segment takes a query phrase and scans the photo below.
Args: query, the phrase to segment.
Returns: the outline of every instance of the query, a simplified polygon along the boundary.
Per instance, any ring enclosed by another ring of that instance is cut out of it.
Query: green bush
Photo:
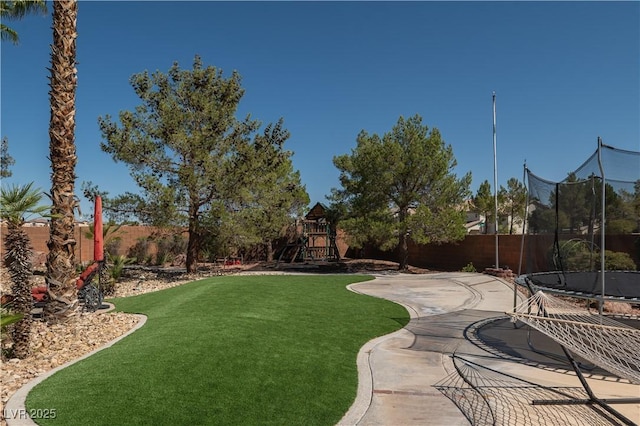
[[[556,254],[552,247],[549,251],[554,253],[553,258],[553,264],[558,270],[573,271],[594,271],[600,269],[600,250],[595,246],[590,250],[591,244],[585,240],[575,240],[561,241],[559,244],[559,253]],[[605,250],[605,270],[636,270],[637,266],[629,254],[625,252],[614,252],[609,250]]]
[[[466,266],[462,268],[462,272],[477,272],[477,271],[472,262],[469,262]]]
[[[627,270],[629,271],[637,269],[637,266],[629,254],[624,252],[616,252],[605,250],[605,270]]]
[[[19,321],[23,318],[23,314],[14,313],[7,308],[3,307],[0,310],[0,338],[3,342],[8,336],[7,331],[7,327],[12,324]]]
[[[11,340],[11,324],[15,323],[21,320],[24,315],[19,313],[15,313],[10,309],[9,305],[2,305],[0,308],[0,334],[2,361],[6,359],[14,357],[13,348],[8,344]]]
[[[586,240],[573,239],[559,242],[559,252],[555,251],[554,246],[549,250],[552,254],[552,262],[557,270],[576,271],[593,270],[594,265],[597,260],[598,252],[596,247]]]

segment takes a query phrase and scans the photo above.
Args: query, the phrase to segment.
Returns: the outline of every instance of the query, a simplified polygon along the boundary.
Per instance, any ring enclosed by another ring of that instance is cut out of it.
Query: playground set
[[[332,227],[326,216],[327,207],[320,203],[316,203],[312,209],[308,212],[304,219],[296,221],[294,235],[279,252],[277,264],[283,262],[292,263],[297,262],[320,261],[336,261],[340,259],[340,255],[336,242],[336,232],[335,227]]]

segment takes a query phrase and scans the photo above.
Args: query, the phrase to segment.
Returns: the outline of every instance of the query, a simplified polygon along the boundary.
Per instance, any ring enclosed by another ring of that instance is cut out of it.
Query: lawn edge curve
[[[6,417],[7,426],[38,426],[28,415],[25,405],[27,396],[34,387],[59,371],[65,368],[89,357],[111,346],[139,329],[146,323],[147,319],[146,315],[134,314],[138,319],[138,323],[132,328],[125,333],[109,342],[79,357],[44,373],[28,382],[14,393],[8,400],[4,409],[6,413],[21,413],[21,417],[24,415],[25,418],[13,418]]]

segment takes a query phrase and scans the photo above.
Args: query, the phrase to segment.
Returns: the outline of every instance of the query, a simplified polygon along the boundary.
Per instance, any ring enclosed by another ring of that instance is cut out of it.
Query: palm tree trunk
[[[47,258],[47,281],[50,287],[51,302],[47,305],[47,317],[53,321],[60,319],[60,314],[76,304],[77,300],[75,285],[75,259],[74,212],[77,202],[74,191],[76,157],[75,140],[75,93],[77,82],[76,71],[76,38],[77,2],[73,0],[58,0],[53,3],[53,40],[51,57],[50,100],[51,113],[49,130],[50,142],[50,157],[52,169],[52,184],[50,196],[52,200],[50,238],[47,244],[49,251]]]
[[[31,259],[33,250],[28,236],[21,226],[10,224],[5,241],[5,246],[7,250],[5,257],[5,264],[7,265],[12,282],[12,292],[14,297],[11,308],[13,312],[23,314],[22,319],[13,325],[12,335],[13,345],[13,354],[16,358],[23,359],[29,355],[30,349],[30,332],[32,320],[31,311],[33,306],[30,280],[32,273],[32,264]]]

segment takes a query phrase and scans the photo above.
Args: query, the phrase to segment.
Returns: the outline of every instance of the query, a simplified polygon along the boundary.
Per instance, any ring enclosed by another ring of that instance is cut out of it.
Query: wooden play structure
[[[335,261],[339,260],[340,256],[336,243],[336,230],[331,225],[326,216],[327,207],[320,203],[316,203],[313,207],[302,220],[296,220],[295,227],[295,236],[288,241],[285,247],[282,248],[278,257],[278,263],[283,262],[291,263],[296,262],[321,261]]]

